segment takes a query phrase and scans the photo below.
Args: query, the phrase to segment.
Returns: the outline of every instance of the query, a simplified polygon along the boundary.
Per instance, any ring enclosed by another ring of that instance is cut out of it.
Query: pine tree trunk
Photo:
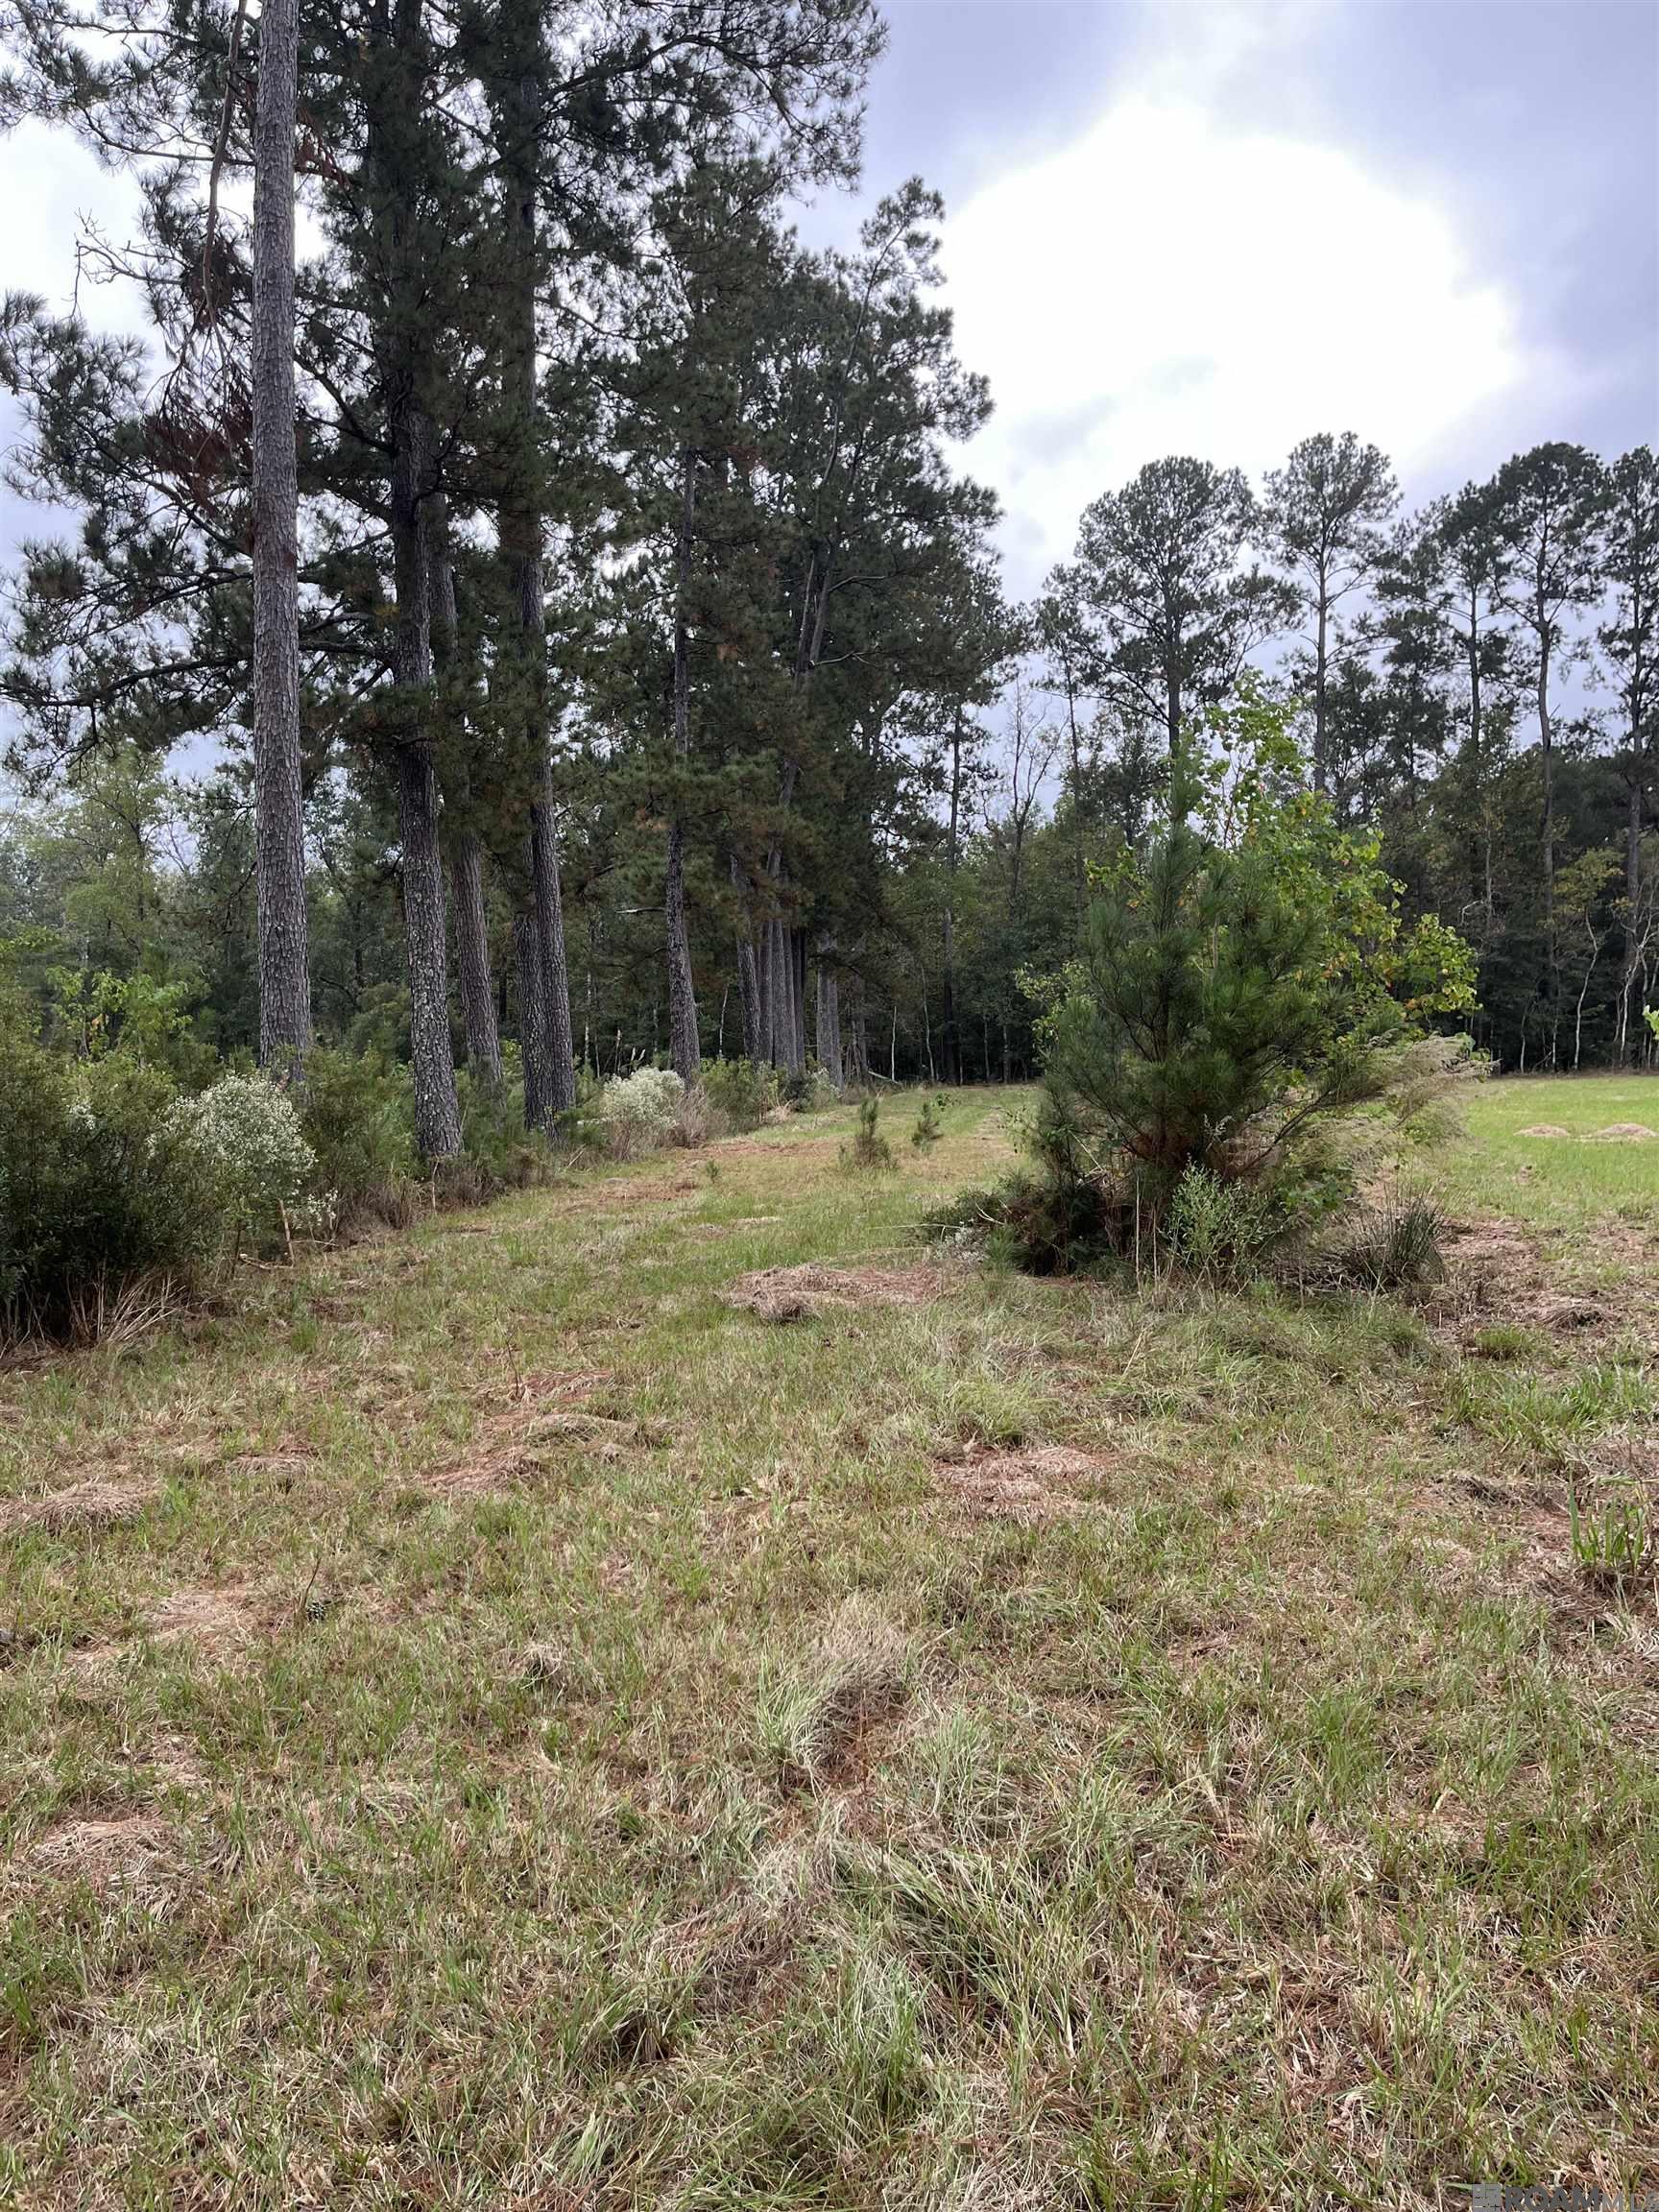
[[[534,795],[530,808],[531,876],[543,983],[547,1061],[546,1115],[567,1110],[576,1102],[567,960],[550,768],[542,558],[543,502],[540,485],[540,421],[537,385],[538,145],[543,58],[541,10],[530,0],[518,0],[509,11],[509,36],[517,50],[507,58],[515,80],[504,105],[502,167],[511,205],[505,382],[519,448],[500,508],[498,533],[517,613],[518,675],[522,686],[526,758]]]
[[[677,788],[670,808],[667,843],[665,916],[667,939],[670,1057],[673,1068],[687,1087],[697,1082],[700,1067],[700,1040],[685,897],[685,846]],[[677,770],[688,757],[690,672],[687,603],[695,516],[695,455],[688,445],[682,454],[682,493],[676,555],[676,592],[673,661],[673,747]]]
[[[765,996],[768,1020],[767,1056],[774,1067],[785,1070],[791,1066],[792,987],[785,924],[776,914],[767,920],[764,938]]]
[[[1555,868],[1554,788],[1552,730],[1550,707],[1550,653],[1540,594],[1540,644],[1536,702],[1540,734],[1543,782],[1543,814],[1542,830],[1547,972],[1550,1002],[1550,1065],[1554,1066],[1560,1005],[1559,963],[1554,906]]]
[[[805,994],[807,960],[806,932],[798,928],[789,932],[790,958],[790,1009],[791,1013],[790,1068],[795,1074],[805,1074],[806,1063],[806,1031]]]
[[[501,1089],[502,1071],[493,988],[490,968],[482,846],[469,824],[470,790],[465,752],[466,731],[450,726],[445,788],[454,799],[455,825],[448,837],[459,987],[469,1069],[474,1082],[492,1092]],[[445,497],[437,491],[426,501],[432,647],[440,685],[454,692],[458,624]],[[446,700],[446,712],[453,713],[452,700]]]
[[[464,829],[451,843],[451,874],[454,899],[458,977],[467,1044],[468,1062],[475,1081],[493,1091],[499,1091],[503,1080],[494,992],[489,958],[488,925],[484,892],[482,849],[476,834]]]
[[[763,1009],[752,931],[748,924],[744,873],[734,853],[729,860],[731,880],[739,898],[740,924],[736,937],[736,960],[742,1021],[744,1057],[757,1066],[765,1058]]]
[[[815,1041],[818,1063],[837,1090],[843,1086],[844,1072],[839,1016],[839,985],[830,946],[822,940],[818,948]]]
[[[550,1118],[543,971],[533,912],[520,912],[513,918],[513,939],[518,1004],[518,1030],[523,1071],[524,1118],[527,1130],[544,1127]]]
[[[1317,581],[1317,598],[1313,757],[1313,786],[1316,792],[1325,793],[1328,784],[1326,713],[1329,607],[1327,575],[1322,560]]]
[[[440,841],[437,787],[426,731],[414,725],[432,709],[428,546],[421,508],[426,489],[428,427],[415,403],[406,398],[395,415],[391,518],[397,607],[395,675],[405,723],[397,746],[397,778],[417,1141],[423,1157],[434,1163],[455,1155],[461,1145],[448,1006],[444,875]]]
[[[267,0],[260,16],[255,122],[252,359],[252,449],[253,734],[260,1046],[260,1064],[278,1081],[300,1082],[311,1037],[301,744],[298,625],[298,498],[294,331],[294,162],[298,65],[297,0]]]
[[[1637,761],[1641,758],[1633,744],[1631,771],[1627,793],[1625,834],[1625,894],[1627,913],[1618,1017],[1618,1057],[1623,1061],[1628,1057],[1631,1004],[1638,962],[1637,916],[1641,892],[1641,850],[1642,796]]]
[[[959,833],[962,777],[962,708],[958,702],[952,726],[950,759],[950,817],[946,867],[946,898],[943,918],[943,1050],[947,1082],[954,1086],[961,1081],[955,986],[954,942],[954,901],[959,850]]]
[[[562,906],[559,854],[547,774],[543,768],[542,796],[530,809],[531,871],[542,987],[541,992],[547,1061],[547,1117],[574,1107],[576,1094],[566,948]]]

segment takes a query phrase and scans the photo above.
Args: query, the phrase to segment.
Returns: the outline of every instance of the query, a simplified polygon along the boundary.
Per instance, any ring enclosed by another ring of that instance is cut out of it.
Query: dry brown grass
[[[952,1278],[946,1266],[918,1263],[904,1266],[867,1264],[835,1266],[808,1263],[769,1268],[739,1278],[724,1295],[725,1302],[772,1322],[788,1322],[816,1316],[823,1311],[865,1307],[922,1306],[940,1297]]]
[[[78,1529],[91,1531],[127,1526],[140,1518],[159,1496],[159,1484],[151,1477],[99,1476],[85,1478],[36,1495],[0,1503],[0,1530],[20,1531],[35,1528],[58,1535]]]
[[[1109,1463],[1094,1455],[1060,1445],[1046,1444],[1007,1451],[981,1451],[937,1461],[937,1478],[941,1491],[976,1517],[1032,1523],[1086,1512],[1094,1502],[1087,1492],[1099,1487]]]

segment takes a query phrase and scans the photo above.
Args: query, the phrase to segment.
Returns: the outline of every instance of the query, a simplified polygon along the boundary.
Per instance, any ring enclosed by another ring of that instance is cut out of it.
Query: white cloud
[[[139,327],[139,310],[130,285],[101,282],[90,261],[78,270],[77,246],[90,228],[122,246],[137,231],[138,194],[131,180],[111,172],[65,130],[29,119],[0,141],[0,200],[22,215],[7,231],[3,282],[6,289],[39,294],[53,312],[65,312],[73,303],[95,328],[120,331]]]
[[[1355,428],[1416,476],[1473,415],[1503,405],[1525,382],[1559,391],[1559,365],[1527,357],[1504,287],[1469,268],[1450,219],[1330,146],[1224,128],[1201,99],[1174,97],[1160,67],[1078,140],[985,186],[948,223],[943,254],[962,358],[989,375],[998,413],[968,455],[970,469],[998,487],[1009,511],[1007,541],[1016,585],[1028,589],[1051,561],[1070,555],[1082,505],[1157,455],[1185,451],[1259,474],[1311,431]]]

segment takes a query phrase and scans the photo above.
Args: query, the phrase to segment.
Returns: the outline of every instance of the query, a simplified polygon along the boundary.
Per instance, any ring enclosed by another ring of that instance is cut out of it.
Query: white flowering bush
[[[168,1115],[169,1133],[202,1176],[203,1199],[222,1219],[227,1245],[267,1241],[278,1233],[289,1212],[299,1204],[316,1169],[316,1157],[305,1140],[293,1102],[260,1074],[230,1074],[198,1095],[179,1098]]]
[[[671,1142],[685,1094],[683,1080],[675,1071],[643,1067],[628,1077],[610,1080],[600,1094],[598,1111],[608,1148],[616,1158],[630,1158]]]

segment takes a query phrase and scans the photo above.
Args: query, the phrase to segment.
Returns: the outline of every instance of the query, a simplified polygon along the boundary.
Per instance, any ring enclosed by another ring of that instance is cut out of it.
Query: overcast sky
[[[1488,473],[1511,451],[1551,437],[1579,440],[1607,454],[1659,436],[1659,10],[1647,0],[890,0],[891,44],[871,91],[865,185],[870,196],[919,170],[948,198],[945,259],[963,357],[991,376],[998,413],[970,461],[1002,494],[1011,583],[1024,590],[1071,547],[1080,507],[1157,455],[1181,450],[1261,472],[1309,432],[1352,428],[1390,450],[1413,497]]]
[[[1011,585],[1023,592],[1070,549],[1081,506],[1162,452],[1188,451],[1261,473],[1308,432],[1351,427],[1390,450],[1413,497],[1451,488],[1544,438],[1576,438],[1607,454],[1659,435],[1659,7],[1647,0],[888,0],[892,41],[870,91],[866,199],[918,171],[947,195],[946,264],[963,358],[990,375],[998,412],[968,461],[1002,495]],[[0,282],[68,297],[78,218],[122,222],[122,191],[65,141],[30,129],[0,144],[0,203],[10,210]],[[805,219],[808,235],[844,228],[849,211],[822,206]],[[114,301],[82,293],[99,321],[120,318]],[[20,519],[12,504],[0,536],[13,541]]]

